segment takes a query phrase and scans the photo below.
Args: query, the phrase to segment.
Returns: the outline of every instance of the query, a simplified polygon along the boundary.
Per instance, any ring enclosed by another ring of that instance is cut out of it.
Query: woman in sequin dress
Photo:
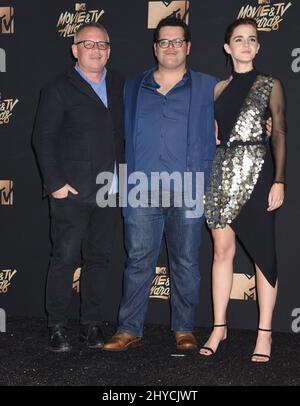
[[[226,312],[232,286],[236,237],[240,240],[255,264],[257,293],[259,308],[259,320],[256,344],[251,360],[255,362],[268,362],[271,354],[271,326],[277,291],[277,279],[274,222],[275,210],[282,205],[284,198],[285,130],[284,96],[280,81],[258,71],[253,67],[253,61],[260,48],[256,23],[251,19],[238,19],[227,28],[224,50],[232,58],[233,72],[229,79],[218,83],[215,89],[215,103],[216,135],[219,141],[205,200],[205,213],[208,225],[212,232],[214,244],[214,256],[212,272],[212,283],[214,310],[214,328],[208,340],[198,352],[204,356],[210,356],[215,353],[221,341],[227,338]],[[265,126],[266,116],[272,115],[273,126],[270,141],[266,135]]]

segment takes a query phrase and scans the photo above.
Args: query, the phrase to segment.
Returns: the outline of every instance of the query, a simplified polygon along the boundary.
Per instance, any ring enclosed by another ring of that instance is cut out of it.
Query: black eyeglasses
[[[88,49],[93,49],[97,44],[97,48],[101,50],[106,50],[110,47],[110,43],[105,41],[100,41],[96,42],[91,40],[84,40],[79,42],[75,43],[75,45],[79,45],[79,44],[83,43],[84,47]]]
[[[184,39],[177,38],[172,40],[164,39],[158,40],[158,44],[160,48],[167,48],[171,46],[171,45],[175,48],[180,48],[186,40]]]

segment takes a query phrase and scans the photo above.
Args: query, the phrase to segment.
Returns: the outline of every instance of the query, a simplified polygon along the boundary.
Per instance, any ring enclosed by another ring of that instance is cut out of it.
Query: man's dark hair
[[[188,26],[187,25],[183,20],[175,17],[166,17],[159,22],[154,32],[153,37],[153,42],[156,43],[159,41],[159,33],[161,28],[166,26],[179,27],[183,28],[184,32],[184,38],[186,42],[190,42],[191,40],[191,33]]]

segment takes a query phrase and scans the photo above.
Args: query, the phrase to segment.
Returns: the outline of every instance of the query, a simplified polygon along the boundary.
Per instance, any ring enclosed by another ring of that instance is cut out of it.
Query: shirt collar
[[[81,76],[84,79],[93,87],[99,87],[97,86],[101,87],[106,78],[107,72],[107,70],[105,66],[103,69],[103,70],[100,82],[98,83],[94,82],[87,78],[85,74],[82,71],[79,66],[78,61],[75,65],[75,69]]]
[[[154,78],[154,74],[155,70],[154,69],[150,71],[147,74],[144,78],[143,82],[143,86],[148,87],[152,89],[157,89],[160,87]],[[190,68],[188,66],[185,74],[184,74],[182,79],[176,86],[180,83],[180,85],[183,85],[187,83],[191,78]]]

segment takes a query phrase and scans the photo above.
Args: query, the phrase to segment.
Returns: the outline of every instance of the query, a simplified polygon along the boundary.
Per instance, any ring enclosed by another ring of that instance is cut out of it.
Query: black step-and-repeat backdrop
[[[300,298],[299,235],[300,224],[299,183],[300,138],[299,134],[300,74],[300,2],[296,0],[289,1],[249,0],[205,0],[175,1],[120,0],[87,0],[79,4],[72,0],[1,0],[0,7],[0,250],[0,308],[5,310],[7,315],[28,316],[45,316],[44,292],[50,249],[48,203],[42,196],[42,184],[31,144],[32,129],[41,86],[54,76],[74,63],[71,57],[70,48],[76,28],[85,21],[96,21],[104,25],[109,31],[112,45],[111,65],[128,75],[138,73],[153,65],[152,40],[153,29],[161,18],[170,15],[179,15],[187,20],[192,32],[192,52],[189,63],[192,68],[224,78],[230,74],[222,50],[224,31],[227,25],[239,16],[255,17],[259,25],[262,46],[256,64],[259,69],[280,78],[285,86],[288,104],[287,114],[288,128],[288,156],[286,201],[277,218],[279,277],[279,295],[274,317],[274,330],[299,332]],[[257,307],[253,266],[240,245],[235,260],[234,286],[231,295],[228,320],[230,327],[256,329],[257,317]],[[169,323],[169,284],[166,251],[163,245],[151,291],[147,322]],[[121,219],[118,225],[104,311],[105,319],[116,320],[122,285],[122,275],[126,258],[123,246],[123,227]],[[210,282],[212,246],[209,234],[205,229],[201,257],[202,286],[197,325],[210,325],[212,320]],[[74,296],[70,311],[72,317],[77,317],[80,285],[80,268],[74,271]]]

